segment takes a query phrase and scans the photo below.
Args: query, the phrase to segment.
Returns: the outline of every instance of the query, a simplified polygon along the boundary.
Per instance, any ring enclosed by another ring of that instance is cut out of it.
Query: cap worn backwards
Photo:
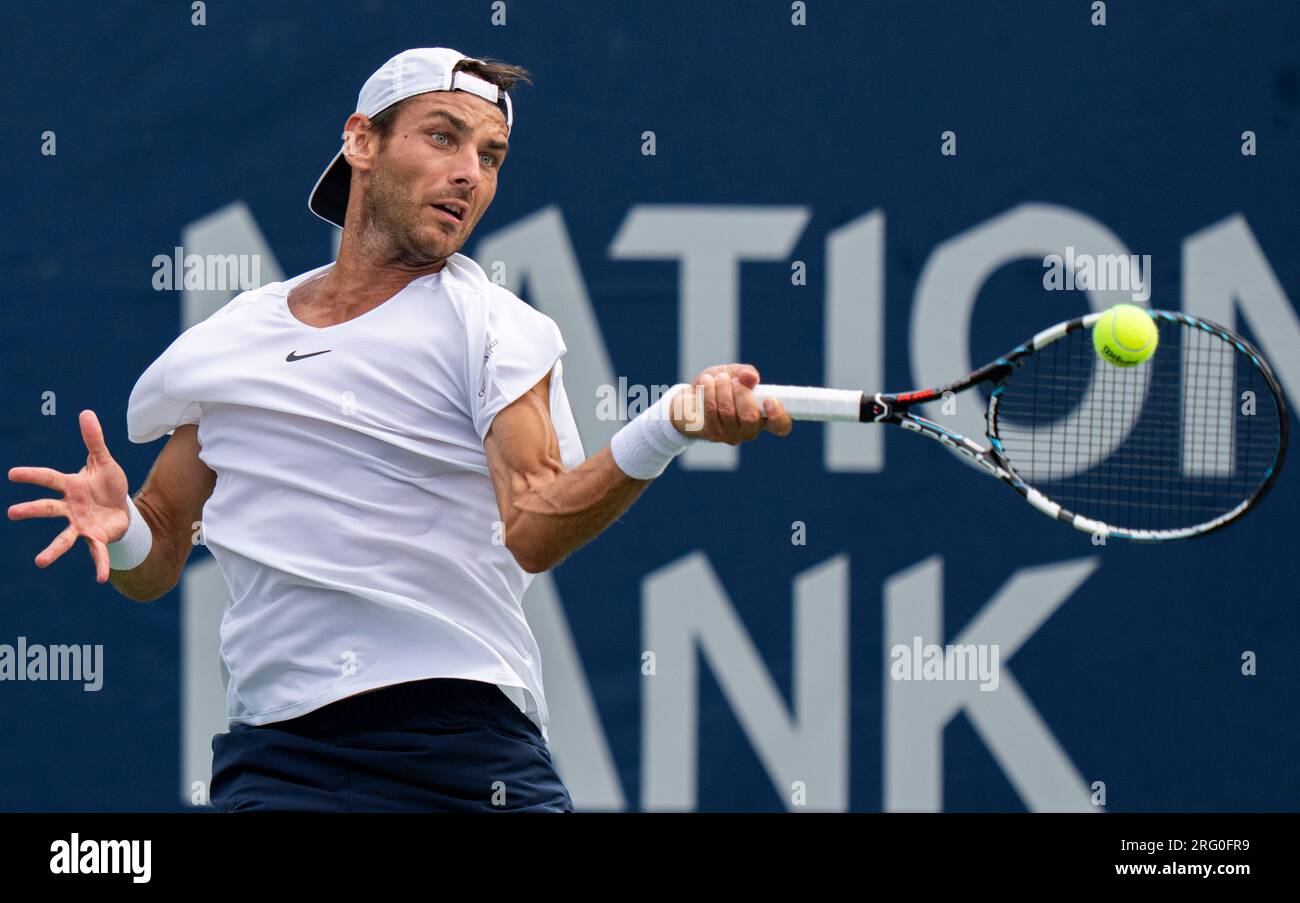
[[[438,47],[406,50],[391,58],[366,80],[358,97],[357,112],[372,118],[392,105],[415,95],[437,91],[465,91],[475,94],[500,108],[505,116],[508,135],[513,123],[513,105],[509,94],[495,85],[468,72],[454,70],[460,61],[478,62],[453,49]],[[308,209],[317,216],[339,227],[344,225],[351,181],[351,168],[341,148],[318,179],[309,196]]]

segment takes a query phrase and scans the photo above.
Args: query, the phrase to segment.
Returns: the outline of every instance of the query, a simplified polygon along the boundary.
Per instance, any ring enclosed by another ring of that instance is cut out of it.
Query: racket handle
[[[792,419],[816,421],[845,421],[858,422],[863,395],[862,391],[825,388],[760,384],[751,391],[761,404],[764,399],[771,398],[781,403]]]

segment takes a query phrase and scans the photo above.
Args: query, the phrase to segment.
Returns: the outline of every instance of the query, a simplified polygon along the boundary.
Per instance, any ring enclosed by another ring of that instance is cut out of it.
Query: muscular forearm
[[[550,420],[549,375],[498,413],[484,436],[484,447],[505,531],[505,544],[521,567],[532,574],[547,570],[603,531],[636,500],[645,487],[694,441],[738,442],[751,440],[764,430],[781,436],[790,433],[791,419],[773,398],[759,404],[750,391],[759,383],[758,371],[747,365],[725,365],[703,371],[690,386],[675,387],[617,432],[608,447],[573,470],[564,470],[558,437]]]
[[[134,498],[137,509],[152,531],[153,539],[147,558],[129,571],[109,570],[109,581],[121,594],[136,602],[151,602],[165,594],[175,586],[189,549],[177,547],[177,540],[173,539],[179,532],[174,525],[164,523],[162,513],[144,492]]]
[[[607,447],[573,470],[557,472],[551,479],[514,498],[509,521],[505,524],[506,544],[522,567],[530,573],[538,573],[554,566],[572,552],[600,534],[631,505],[652,481],[631,479],[617,465]]]

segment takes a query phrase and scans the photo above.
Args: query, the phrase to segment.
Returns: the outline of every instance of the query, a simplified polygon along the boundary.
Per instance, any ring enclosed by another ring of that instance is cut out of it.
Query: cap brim
[[[317,216],[341,228],[344,224],[351,183],[351,168],[341,149],[321,175],[309,196],[309,210]]]

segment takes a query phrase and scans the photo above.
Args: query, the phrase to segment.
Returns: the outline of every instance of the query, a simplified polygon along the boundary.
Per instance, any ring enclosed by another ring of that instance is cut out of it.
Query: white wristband
[[[119,540],[107,544],[111,569],[121,571],[133,569],[146,559],[152,547],[152,532],[147,522],[139,512],[128,493],[126,500],[130,518],[127,530]]]
[[[630,477],[641,480],[649,480],[659,477],[674,458],[686,449],[694,440],[681,433],[673,424],[670,408],[671,401],[682,390],[691,390],[688,384],[677,384],[646,410],[624,426],[615,434],[610,444],[611,453],[617,466]]]

